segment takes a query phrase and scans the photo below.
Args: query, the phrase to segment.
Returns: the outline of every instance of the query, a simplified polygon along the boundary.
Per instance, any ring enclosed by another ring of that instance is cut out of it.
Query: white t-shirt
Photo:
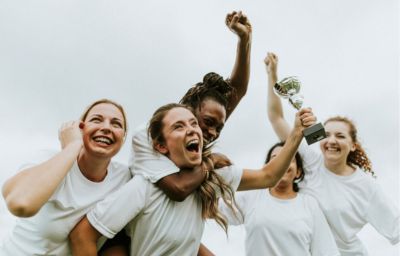
[[[133,175],[139,174],[150,180],[153,183],[157,182],[160,179],[171,174],[179,172],[180,169],[171,161],[165,156],[157,152],[153,149],[151,139],[147,135],[147,125],[142,123],[135,131],[132,138],[132,146],[133,152],[131,155],[129,162],[130,169]]]
[[[330,171],[325,167],[322,154],[313,150],[304,143],[299,146],[299,152],[303,158],[304,166],[306,175],[304,180],[299,184],[302,192],[309,194],[317,200],[330,226],[341,254],[354,256],[363,255],[368,255],[367,251],[357,236],[357,233],[362,229],[365,224],[370,223],[379,233],[385,237],[393,244],[398,243],[400,238],[399,232],[400,220],[400,215],[399,211],[385,195],[380,187],[372,177],[361,170],[358,167],[355,172],[348,176],[339,176]]]
[[[251,256],[265,255],[286,256],[290,255],[303,256],[317,255],[318,256],[338,256],[339,254],[336,244],[326,220],[315,199],[305,194],[298,193],[296,197],[292,199],[280,199],[272,196],[267,189],[256,190],[236,193],[236,200],[244,218],[239,218],[233,215],[232,211],[221,200],[219,207],[221,211],[227,216],[229,224],[234,225],[244,224],[246,232],[246,238],[245,245],[246,255]]]
[[[107,175],[102,182],[93,182],[87,179],[80,171],[76,160],[71,169],[56,190],[47,203],[45,203],[37,214],[32,217],[26,218],[18,218],[16,224],[11,233],[3,242],[0,252],[1,256],[51,255],[69,255],[71,254],[68,242],[68,236],[71,230],[92,207],[98,202],[127,182],[131,177],[128,167],[115,162],[110,163],[107,170]],[[22,170],[29,166],[33,166],[45,161],[57,153],[47,151],[38,158],[28,164],[23,166]]]
[[[169,199],[165,193],[147,179],[141,175],[135,175],[132,179],[119,190],[108,197],[87,214],[88,220],[100,233],[109,238],[113,237],[129,223],[127,228],[128,232],[131,237],[131,255],[174,255],[178,256],[185,255],[197,255],[198,250],[204,227],[204,222],[201,215],[201,202],[197,193],[193,193],[186,198],[183,202],[177,202]],[[243,170],[232,166],[216,170],[216,171],[231,188],[235,191],[239,185]]]

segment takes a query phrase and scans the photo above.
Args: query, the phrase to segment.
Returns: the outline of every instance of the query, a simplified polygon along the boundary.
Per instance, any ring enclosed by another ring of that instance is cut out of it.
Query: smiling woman
[[[18,174],[8,180],[3,187],[3,194],[10,212],[19,217],[25,217],[19,219],[10,236],[4,240],[0,251],[0,255],[66,255],[70,254],[68,239],[69,232],[94,204],[103,199],[108,194],[116,190],[130,179],[130,173],[127,167],[115,162],[111,162],[111,158],[119,151],[123,143],[126,132],[126,122],[124,110],[120,105],[110,100],[103,99],[95,102],[84,112],[80,121],[71,121],[63,124],[59,131],[59,138],[62,148],[61,152],[49,152],[26,163]]]

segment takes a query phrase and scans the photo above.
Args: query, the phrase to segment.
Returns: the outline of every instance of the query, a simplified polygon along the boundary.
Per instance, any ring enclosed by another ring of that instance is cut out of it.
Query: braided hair
[[[198,83],[190,88],[183,97],[180,101],[181,104],[187,105],[191,107],[195,110],[199,108],[202,102],[206,99],[210,99],[214,100],[219,103],[227,109],[228,105],[228,100],[234,92],[234,87],[231,86],[229,80],[224,80],[223,77],[216,73],[210,72],[204,76],[203,81]]]

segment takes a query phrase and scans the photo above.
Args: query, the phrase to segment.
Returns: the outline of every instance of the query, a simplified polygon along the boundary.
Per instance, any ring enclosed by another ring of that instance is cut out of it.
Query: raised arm
[[[303,129],[314,124],[316,119],[311,110],[306,108],[307,109],[302,109],[296,114],[295,125],[288,137],[280,153],[268,163],[258,170],[244,170],[238,190],[246,190],[267,188],[275,186],[287,170],[293,157],[294,157],[298,147],[303,137],[302,133]]]
[[[266,66],[266,70],[268,75],[268,86],[267,109],[268,117],[271,124],[276,134],[282,141],[286,140],[289,136],[291,129],[289,123],[285,120],[282,107],[281,99],[274,92],[273,88],[276,83],[278,79],[277,75],[278,57],[273,53],[268,53],[264,60]]]
[[[235,62],[230,78],[231,85],[235,88],[235,93],[230,96],[229,103],[227,110],[227,119],[236,107],[242,98],[246,93],[248,87],[250,72],[250,63],[251,41],[252,28],[250,23],[246,16],[241,12],[232,12],[226,16],[226,24],[231,31],[235,33],[238,37],[238,39]]]
[[[81,132],[79,128],[79,121],[72,121],[62,125],[59,131],[59,138],[63,148],[62,151],[43,163],[23,170],[8,180],[4,185],[2,189],[2,193],[8,208],[13,215],[20,217],[30,217],[36,214],[44,204],[48,201],[70,169],[78,156],[83,144]]]

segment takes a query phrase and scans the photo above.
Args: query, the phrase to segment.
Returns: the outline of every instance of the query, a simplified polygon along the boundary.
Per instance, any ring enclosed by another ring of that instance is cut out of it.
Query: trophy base
[[[314,125],[306,128],[306,129],[303,130],[303,134],[306,140],[308,145],[310,145],[327,137],[323,126],[321,123],[318,123]]]

